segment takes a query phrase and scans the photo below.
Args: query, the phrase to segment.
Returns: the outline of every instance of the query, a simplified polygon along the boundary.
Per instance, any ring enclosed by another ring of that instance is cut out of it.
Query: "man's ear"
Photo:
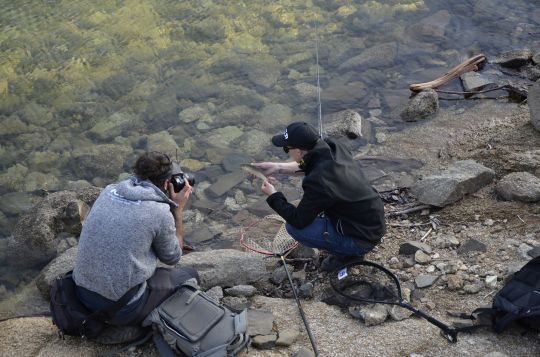
[[[166,179],[163,185],[165,185],[162,188],[164,191],[165,192],[169,191],[168,190],[169,185],[170,181],[168,178],[167,181]]]

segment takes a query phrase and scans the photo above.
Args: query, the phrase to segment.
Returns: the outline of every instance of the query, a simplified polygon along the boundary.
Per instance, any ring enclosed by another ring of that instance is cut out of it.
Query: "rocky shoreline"
[[[540,209],[536,196],[540,157],[534,154],[540,146],[540,135],[531,124],[531,117],[536,115],[533,102],[531,106],[506,104],[479,104],[459,115],[451,110],[438,113],[432,122],[389,135],[385,146],[367,147],[362,154],[400,158],[422,157],[427,165],[415,173],[420,178],[413,187],[416,199],[406,191],[391,191],[387,201],[387,214],[427,203],[427,208],[412,213],[389,215],[389,230],[382,245],[366,258],[391,268],[409,292],[412,302],[443,321],[455,322],[447,313],[454,311],[469,312],[477,307],[489,304],[495,292],[503,286],[505,280],[531,258],[540,254]],[[326,304],[324,284],[315,281],[313,288],[307,291],[302,302],[322,356],[343,356],[360,353],[367,356],[389,355],[444,356],[466,355],[483,356],[527,356],[540,354],[539,335],[514,329],[499,335],[486,331],[460,335],[457,344],[449,344],[440,336],[437,328],[422,320],[375,306],[345,308]],[[258,339],[248,355],[261,356],[302,356],[309,351],[309,343],[293,299],[267,296],[283,283],[284,276],[278,277],[279,261],[240,251],[225,249],[190,253],[183,258],[182,264],[193,266],[201,272],[203,289],[233,308],[250,307],[266,330],[257,330]],[[5,355],[96,355],[114,348],[76,339],[58,340],[49,318],[33,317],[0,322],[0,348]],[[64,242],[62,246],[67,249],[45,268],[35,282],[31,282],[15,296],[8,297],[2,304],[11,304],[14,311],[24,311],[27,305],[46,307],[46,303],[31,286],[36,283],[41,293],[46,296],[51,279],[59,272],[68,270],[73,263],[75,248]],[[319,274],[316,270],[291,260],[297,286],[312,282]],[[156,355],[152,345],[126,352],[126,355]],[[86,198],[68,193],[52,194],[70,198],[63,201],[46,198],[51,202],[63,202],[67,208],[70,200]],[[395,187],[402,175],[393,172],[378,183],[390,180]],[[60,215],[65,215],[66,209],[58,209]],[[445,132],[436,131],[444,125]],[[450,138],[444,142],[439,136]],[[282,294],[287,297],[286,287]]]

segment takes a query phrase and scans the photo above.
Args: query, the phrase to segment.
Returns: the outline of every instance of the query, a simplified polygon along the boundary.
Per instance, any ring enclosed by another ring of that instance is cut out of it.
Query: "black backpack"
[[[471,315],[466,315],[462,317],[480,321],[482,323],[467,327],[457,328],[458,331],[469,331],[478,327],[487,326],[491,327],[496,333],[500,333],[506,329],[511,323],[516,323],[525,328],[535,331],[540,331],[540,257],[536,257],[530,261],[515,274],[495,296],[491,308],[480,308],[473,311]]]
[[[135,286],[127,292],[118,300],[105,309],[93,312],[87,309],[79,300],[76,293],[76,285],[72,278],[72,273],[71,271],[56,278],[53,282],[51,288],[51,299],[50,306],[53,323],[57,326],[61,337],[65,335],[85,337],[91,339],[98,337],[104,330],[107,326],[106,321],[112,317],[116,312],[126,305],[139,289],[140,286]]]

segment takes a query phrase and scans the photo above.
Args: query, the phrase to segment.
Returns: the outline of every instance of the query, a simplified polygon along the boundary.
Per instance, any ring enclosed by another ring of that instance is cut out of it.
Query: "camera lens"
[[[196,185],[195,184],[195,178],[192,176],[186,173],[175,174],[171,179],[171,182],[173,185],[175,193],[180,191],[184,188],[185,184],[185,180],[186,178],[190,186]]]
[[[173,185],[174,191],[177,192],[181,191],[184,188],[185,184],[184,180],[184,176],[183,174],[180,174],[172,176],[171,181],[171,182]]]

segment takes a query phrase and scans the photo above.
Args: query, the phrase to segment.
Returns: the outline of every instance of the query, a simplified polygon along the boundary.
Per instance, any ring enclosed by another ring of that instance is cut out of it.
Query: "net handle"
[[[457,330],[453,327],[449,326],[420,310],[414,307],[403,299],[399,281],[393,273],[381,265],[367,261],[353,261],[334,271],[334,278],[329,280],[334,291],[347,298],[353,300],[365,302],[398,305],[409,310],[419,317],[423,318],[434,325],[440,328],[443,336],[450,342],[453,343],[457,342]],[[337,287],[335,282],[338,270],[340,271],[346,268],[348,269],[357,265],[370,266],[379,269],[392,279],[397,287],[398,301],[392,302],[377,301],[377,300],[356,298],[343,292]]]

